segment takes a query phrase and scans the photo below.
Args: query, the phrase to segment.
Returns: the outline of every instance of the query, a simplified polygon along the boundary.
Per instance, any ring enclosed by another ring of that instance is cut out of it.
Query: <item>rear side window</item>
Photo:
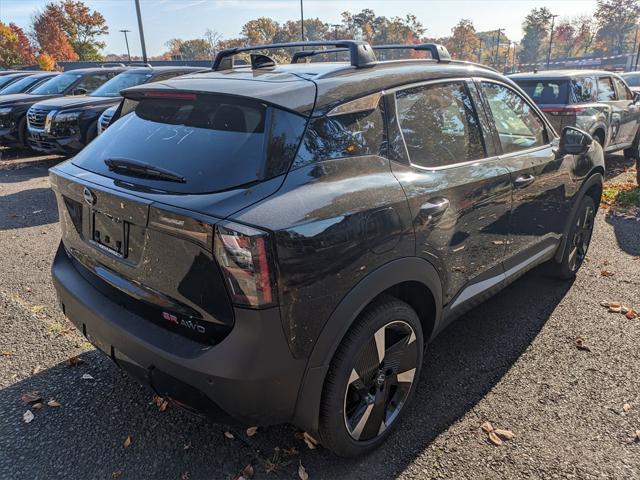
[[[88,93],[92,92],[99,87],[104,83],[116,75],[118,73],[102,73],[98,74],[94,74],[85,76],[75,87],[77,89],[84,89]]]
[[[519,86],[539,105],[552,104],[567,104],[569,101],[569,82],[565,80],[537,80],[535,81],[518,81]]]
[[[482,81],[482,90],[487,100],[498,132],[503,153],[510,153],[545,145],[548,141],[545,127],[543,122],[538,115],[520,95],[506,86]]]
[[[616,96],[614,88],[611,77],[600,77],[598,80],[598,101],[616,101]]]
[[[481,132],[476,113],[465,83],[456,81],[455,83],[428,85],[400,91],[396,95],[396,106],[399,123],[412,164],[424,167],[438,167],[483,158],[485,154]]]
[[[640,74],[636,74],[638,75],[625,75],[624,78],[627,84],[632,87],[639,87],[640,85]]]
[[[122,117],[74,158],[74,165],[127,183],[174,193],[204,193],[222,191],[264,180],[285,172],[289,166],[302,136],[306,121],[304,117],[253,101],[213,95],[187,95],[181,99],[153,98],[131,103],[132,111]],[[109,169],[104,160],[142,163],[183,178],[182,182],[144,176]]]
[[[582,77],[571,80],[573,81],[571,82],[574,99],[576,103],[588,103],[596,101],[597,93],[596,81],[594,77]]]
[[[616,77],[612,77],[616,87],[619,99],[624,100],[633,100],[633,95],[629,89],[622,80]]]
[[[375,110],[334,116],[324,116],[311,119],[293,166],[298,167],[311,163],[319,161],[345,157],[369,155],[384,155],[386,147],[386,138],[382,103]]]

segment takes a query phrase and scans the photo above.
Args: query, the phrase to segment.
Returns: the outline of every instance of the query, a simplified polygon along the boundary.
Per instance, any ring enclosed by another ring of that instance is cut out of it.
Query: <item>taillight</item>
[[[216,226],[214,241],[214,254],[221,268],[234,304],[247,307],[260,308],[270,306],[276,303],[276,293],[273,266],[273,258],[270,237],[268,233],[249,227],[229,222],[225,222]]]
[[[575,115],[585,110],[581,107],[577,106],[567,106],[565,107],[545,107],[540,109],[544,112],[554,115],[567,116]]]

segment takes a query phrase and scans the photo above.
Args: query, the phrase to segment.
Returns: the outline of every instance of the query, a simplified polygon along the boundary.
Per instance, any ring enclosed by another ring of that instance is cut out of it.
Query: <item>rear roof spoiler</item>
[[[367,42],[356,40],[336,40],[334,41],[324,41],[298,42],[231,48],[220,51],[216,56],[212,68],[214,71],[227,70],[233,68],[233,62],[232,57],[240,53],[249,52],[259,50],[271,50],[301,47],[332,47],[349,52],[351,65],[357,68],[363,68],[375,65],[376,59],[373,49]],[[261,65],[268,63],[264,57],[259,60]]]

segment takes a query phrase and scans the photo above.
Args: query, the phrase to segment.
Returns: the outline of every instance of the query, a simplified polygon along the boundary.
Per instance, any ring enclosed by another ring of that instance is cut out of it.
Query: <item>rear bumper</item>
[[[287,422],[292,419],[305,365],[304,361],[293,359],[284,336],[277,308],[260,311],[235,309],[235,325],[230,334],[216,346],[206,346],[165,329],[126,310],[98,291],[77,272],[61,244],[52,267],[52,276],[64,313],[90,340],[125,370],[142,382],[151,386],[158,395],[169,397],[188,407],[219,418],[230,418],[242,423],[254,425],[266,425]]]

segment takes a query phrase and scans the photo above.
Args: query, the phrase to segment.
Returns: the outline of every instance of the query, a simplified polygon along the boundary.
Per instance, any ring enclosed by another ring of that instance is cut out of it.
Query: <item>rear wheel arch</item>
[[[308,362],[306,371],[299,391],[295,414],[292,423],[299,427],[311,432],[317,432],[319,419],[321,398],[325,379],[331,360],[348,331],[366,308],[380,299],[389,296],[398,298],[411,306],[417,313],[422,325],[424,338],[426,342],[437,329],[442,314],[442,285],[440,277],[431,263],[418,257],[408,257],[392,261],[378,268],[363,279],[346,294],[327,321],[317,340]]]

